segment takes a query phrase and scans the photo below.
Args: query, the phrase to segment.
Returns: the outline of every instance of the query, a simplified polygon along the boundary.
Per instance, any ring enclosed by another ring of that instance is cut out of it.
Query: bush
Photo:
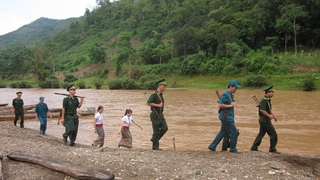
[[[11,86],[9,87],[13,88],[17,88],[17,84],[15,83],[13,83],[9,85]]]
[[[6,84],[2,82],[0,82],[0,88],[6,88]]]
[[[63,82],[62,84],[61,82],[61,87],[65,89],[69,86],[69,83],[67,82]]]
[[[157,89],[157,87],[156,82],[158,81],[147,81],[143,83],[143,87],[144,89],[153,90]]]
[[[21,81],[18,85],[19,88],[31,88],[31,85],[24,81],[22,83]]]
[[[96,89],[100,89],[102,87],[103,81],[102,79],[98,79],[94,81],[94,86],[95,84]]]
[[[39,87],[44,88],[59,88],[59,81],[57,80],[48,80],[46,81],[45,81],[41,83],[39,83]]]
[[[85,89],[86,87],[84,82],[80,82],[76,85],[81,89]]]
[[[121,84],[121,80],[120,79],[117,79],[109,81],[108,85],[109,87],[109,89],[121,89],[122,88]]]
[[[70,82],[68,83],[76,81],[78,79],[72,75],[66,75],[64,81],[65,82]]]
[[[303,91],[311,91],[315,90],[315,79],[312,75],[308,75],[304,77],[303,82]]]
[[[267,85],[267,82],[265,77],[260,75],[252,75],[254,76],[249,76],[245,79],[244,84],[245,86],[254,87],[261,87]]]
[[[136,83],[133,79],[127,78],[126,78],[122,80],[121,85],[123,89],[137,89],[137,87]]]

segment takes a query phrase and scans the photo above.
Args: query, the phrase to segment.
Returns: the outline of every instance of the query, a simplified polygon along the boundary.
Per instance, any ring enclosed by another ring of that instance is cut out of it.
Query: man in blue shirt
[[[219,111],[219,118],[221,122],[221,129],[213,141],[208,147],[211,151],[215,151],[218,144],[222,139],[224,136],[227,132],[230,138],[230,152],[233,153],[240,153],[236,148],[238,136],[238,132],[236,127],[234,123],[234,108],[235,104],[233,92],[234,93],[238,90],[236,89],[241,88],[241,87],[236,80],[231,80],[228,84],[228,89],[221,95],[218,107],[220,108]]]
[[[40,120],[40,134],[45,135],[47,124],[47,115],[49,115],[51,119],[52,117],[52,116],[46,103],[44,103],[44,97],[40,97],[39,100],[40,102],[36,105],[35,110],[36,114],[36,118],[39,122]]]

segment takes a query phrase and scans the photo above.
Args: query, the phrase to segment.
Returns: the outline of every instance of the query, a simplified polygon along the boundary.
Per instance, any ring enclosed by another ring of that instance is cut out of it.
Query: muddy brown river
[[[174,150],[173,139],[175,139],[176,150],[191,150],[208,151],[207,147],[212,141],[220,129],[220,122],[218,118],[217,98],[214,90],[182,89],[168,89],[164,92],[165,104],[165,109],[164,113],[169,129],[160,142],[160,147],[165,150]],[[320,155],[320,121],[319,114],[320,104],[319,102],[320,92],[284,91],[276,91],[272,100],[273,106],[273,113],[278,117],[278,123],[273,122],[278,134],[278,143],[277,147],[278,151],[285,153],[313,155]],[[133,110],[133,119],[144,128],[142,130],[133,124],[130,129],[133,137],[133,148],[151,149],[151,143],[149,139],[152,135],[152,131],[151,122],[149,118],[150,107],[146,105],[145,91],[149,96],[154,91],[136,90],[111,90],[77,89],[77,95],[86,96],[81,110],[101,105],[105,107],[104,116],[104,127],[106,136],[105,143],[107,147],[116,147],[121,135],[117,134],[125,109],[129,108]],[[252,96],[255,95],[260,99],[265,93],[261,90],[244,90],[240,89],[235,94],[235,120],[237,128],[239,128],[240,134],[238,141],[238,151],[249,151],[252,144],[259,130],[258,117],[257,113],[258,111]],[[9,103],[11,106],[12,99],[16,96],[15,92],[19,91],[23,92],[22,98],[24,101],[25,105],[36,104],[40,96],[44,96],[49,108],[61,108],[63,96],[55,95],[54,92],[69,93],[63,89],[41,89],[37,88],[25,89],[0,88],[0,103]],[[90,145],[96,137],[93,130],[93,116],[84,116],[80,118],[80,125],[76,143],[86,144]],[[48,120],[47,134],[53,136],[60,138],[64,131],[64,127],[57,124],[57,118],[49,119]],[[34,120],[26,120],[26,128],[39,129],[39,122]],[[268,151],[269,143],[269,138],[266,134],[259,149],[266,152]],[[221,150],[221,142],[217,148],[217,150]],[[221,94],[225,89],[219,89]]]

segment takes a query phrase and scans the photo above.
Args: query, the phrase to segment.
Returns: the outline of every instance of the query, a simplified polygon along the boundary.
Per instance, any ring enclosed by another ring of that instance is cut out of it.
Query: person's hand
[[[58,120],[57,125],[61,124],[60,123],[60,120]]]
[[[97,131],[98,130],[94,129],[94,133],[97,133]]]
[[[61,124],[64,124],[65,120],[64,122],[64,119],[62,119],[60,120]]]
[[[231,107],[233,107],[237,104],[235,102],[231,102]]]
[[[276,123],[278,121],[276,117],[273,115],[273,119],[275,120]]]
[[[158,104],[158,107],[161,108],[163,107],[163,103],[162,102]]]
[[[119,134],[122,132],[118,131],[118,135]]]
[[[14,111],[12,109],[12,114],[14,114]]]
[[[37,118],[35,119],[39,121],[39,119]]]

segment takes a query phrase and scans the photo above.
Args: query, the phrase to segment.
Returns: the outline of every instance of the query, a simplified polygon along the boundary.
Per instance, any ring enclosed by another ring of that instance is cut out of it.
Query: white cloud
[[[86,8],[93,9],[96,5],[96,0],[27,0],[29,1],[23,0],[0,0],[0,35],[6,34],[34,21],[40,17],[44,17],[54,19],[66,19],[72,17],[78,17],[84,15]]]

